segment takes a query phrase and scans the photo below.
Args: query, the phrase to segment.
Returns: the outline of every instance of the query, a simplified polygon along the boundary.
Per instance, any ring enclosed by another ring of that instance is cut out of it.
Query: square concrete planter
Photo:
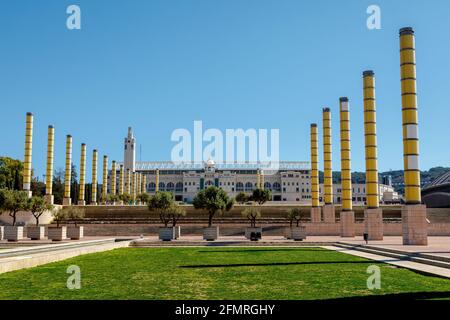
[[[163,227],[159,228],[159,239],[163,241],[170,241],[175,239],[175,228],[171,227]]]
[[[76,226],[78,227],[73,226],[69,226],[67,229],[67,237],[73,240],[78,240],[84,237],[84,227],[82,226]]]
[[[254,227],[247,227],[245,230],[245,236],[247,239],[251,239],[252,232],[253,233],[254,233],[256,237],[256,238],[252,239],[256,241],[259,239],[261,239],[262,235],[262,228]]]
[[[3,240],[4,238],[4,227],[2,226],[0,226],[0,240]]]
[[[284,235],[286,239],[291,239],[292,237],[292,232],[291,227],[287,227],[285,230],[285,235]]]
[[[25,229],[21,226],[5,226],[4,229],[4,239],[8,240],[9,241],[18,241],[23,239],[23,229]]]
[[[30,226],[28,227],[27,228],[27,237],[31,239],[32,240],[40,240],[45,238],[45,227],[43,226]]]
[[[301,226],[297,227],[292,227],[291,232],[291,239],[295,240],[296,241],[300,241],[306,239],[306,227],[304,226]]]
[[[54,241],[61,241],[67,239],[67,227],[65,226],[61,226],[63,227],[49,227],[48,230],[48,239]]]
[[[218,239],[219,235],[219,227],[217,226],[213,226],[215,227],[207,227],[203,229],[203,239],[207,241],[213,241]]]
[[[180,226],[176,226],[172,228],[174,228],[174,237],[175,239],[179,239],[180,238],[181,230]]]

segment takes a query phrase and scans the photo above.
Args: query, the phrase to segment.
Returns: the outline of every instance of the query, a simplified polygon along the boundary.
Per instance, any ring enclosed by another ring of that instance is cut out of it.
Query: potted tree
[[[72,226],[69,225],[67,229],[67,237],[73,240],[78,240],[84,237],[84,227],[82,226],[78,226],[78,221],[83,219],[85,215],[85,210],[81,208],[73,207],[69,207],[67,213],[67,218],[75,224]]]
[[[27,226],[27,236],[32,240],[40,240],[45,238],[45,226],[41,226],[39,223],[40,218],[45,211],[53,209],[53,205],[47,204],[44,198],[38,196],[34,196],[29,199],[29,210],[35,219],[36,221],[36,226]]]
[[[241,214],[249,220],[250,220],[250,227],[247,227],[245,231],[245,236],[247,239],[251,239],[252,241],[256,241],[261,238],[262,232],[262,228],[257,228],[256,225],[256,219],[261,218],[261,211],[255,208],[251,207],[243,210]]]
[[[214,186],[211,186],[206,189],[202,190],[194,197],[193,201],[193,205],[195,209],[207,210],[208,214],[208,227],[203,229],[203,239],[208,241],[212,241],[217,239],[219,235],[219,226],[212,226],[212,221],[213,217],[217,214],[221,215],[226,212],[232,209],[234,204],[234,200],[229,198],[227,194],[224,190]]]
[[[306,239],[306,227],[300,224],[303,219],[303,213],[300,209],[296,208],[292,208],[287,210],[287,218],[290,223],[290,225],[288,233],[286,237],[286,238],[290,238],[296,241],[300,241]],[[296,226],[293,226],[294,220],[296,224]]]
[[[109,194],[107,197],[107,202],[112,205],[114,205],[120,200],[118,195],[114,194]]]
[[[173,208],[174,204],[173,195],[169,192],[157,192],[151,197],[148,203],[148,208],[150,212],[155,212],[158,214],[161,221],[164,225],[164,227],[159,228],[159,239],[163,241],[170,241],[175,239],[175,232],[173,227],[169,227],[168,225],[171,220],[170,212]]]
[[[52,210],[53,221],[56,222],[56,227],[52,226],[54,227],[49,226],[48,229],[48,239],[52,240],[53,241],[61,241],[66,239],[67,237],[67,230],[66,226],[60,226],[61,222],[65,221],[67,219],[68,215],[68,208],[56,208]]]
[[[169,215],[170,215],[172,221],[172,225],[174,229],[174,235],[175,239],[179,239],[181,232],[181,227],[176,225],[180,218],[186,216],[186,210],[178,205],[179,204],[174,204],[169,211]]]
[[[7,211],[12,219],[12,225],[4,227],[4,238],[10,241],[18,241],[23,239],[23,226],[16,226],[17,213],[20,211],[24,211],[28,210],[28,196],[26,192],[14,190],[4,190],[4,202],[3,206],[5,211]]]

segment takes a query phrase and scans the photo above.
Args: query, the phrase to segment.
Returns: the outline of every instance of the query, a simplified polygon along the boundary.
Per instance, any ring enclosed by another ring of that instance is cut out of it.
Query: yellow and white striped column
[[[125,192],[126,194],[131,195],[131,173],[130,169],[126,169],[126,177]]]
[[[341,162],[341,178],[342,200],[342,204],[340,216],[341,234],[342,237],[355,237],[355,216],[353,211],[352,200],[351,162],[351,150],[350,127],[350,109],[348,97],[340,97],[340,140]]]
[[[71,173],[72,159],[72,136],[67,134],[66,139],[66,149],[65,170],[65,175],[64,190],[64,194],[63,205],[71,205],[71,177],[72,171]]]
[[[33,130],[33,114],[29,112],[26,115],[26,123],[25,138],[24,157],[23,180],[23,191],[27,192],[28,196],[31,197],[32,195],[31,188],[32,154]]]
[[[311,195],[312,199],[311,216],[311,222],[316,223],[321,222],[321,209],[319,199],[319,182],[318,159],[318,129],[316,123],[312,123],[310,126],[310,143],[311,155]]]
[[[124,192],[124,165],[122,164],[120,165],[119,182],[119,195],[122,195]]]
[[[159,190],[159,169],[156,169],[156,185],[155,192],[158,192]]]
[[[105,204],[106,204],[107,200],[107,191],[108,185],[107,187],[108,179],[108,156],[106,155],[104,155],[103,160],[103,170],[102,189],[102,203]]]
[[[47,204],[54,204],[53,187],[53,177],[54,155],[54,127],[51,125],[48,126],[47,150],[46,176],[46,191],[45,200]]]
[[[97,203],[97,185],[98,183],[97,178],[97,174],[98,154],[98,150],[94,149],[93,151],[92,164],[92,186],[91,191],[92,189],[91,203],[92,205],[96,205]]]
[[[376,107],[375,80],[375,76],[373,70],[367,70],[363,72],[363,87],[364,109],[365,153],[366,175],[366,201],[367,205],[364,212],[365,222],[365,232],[368,236],[368,240],[383,240],[383,225],[382,210],[379,206],[379,196],[377,146]]]
[[[258,189],[262,189],[261,186],[261,176],[259,168],[257,171],[257,178],[256,176],[257,180],[256,185]]]
[[[400,29],[400,57],[401,79],[402,105],[403,141],[404,174],[405,190],[405,200],[406,204],[402,210],[403,230],[403,243],[407,245],[427,245],[427,239],[426,207],[421,204],[421,190],[419,160],[419,146],[418,123],[417,99],[416,76],[415,41],[414,30],[409,27]]]
[[[112,162],[111,173],[111,180],[110,178],[111,184],[111,193],[112,195],[116,195],[116,173],[117,175],[116,168],[116,161],[113,160]]]
[[[335,223],[335,209],[333,203],[333,191],[332,168],[332,140],[331,117],[331,112],[329,108],[323,108],[323,131],[324,173],[324,196],[323,217],[325,223]]]
[[[136,190],[137,174],[136,172],[132,172],[131,175],[131,193],[133,206],[135,204],[136,200]]]
[[[82,142],[81,146],[80,161],[80,171],[79,190],[79,194],[78,205],[82,205],[83,206],[86,204],[85,199],[85,186],[86,166],[86,144]]]
[[[142,193],[147,193],[147,179],[146,181],[147,176],[144,174],[143,173],[142,180]]]

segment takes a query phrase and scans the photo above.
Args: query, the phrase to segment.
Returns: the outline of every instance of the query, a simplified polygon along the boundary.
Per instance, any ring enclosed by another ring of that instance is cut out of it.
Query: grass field
[[[389,295],[396,297],[423,298],[450,298],[450,280],[417,274],[411,271],[337,252],[318,248],[126,248],[100,253],[86,255],[30,269],[21,270],[0,275],[0,299],[328,299],[350,297]],[[381,290],[367,290],[366,280],[370,275],[366,273],[367,267],[376,263],[381,269]],[[81,271],[81,290],[67,290],[66,282],[69,275],[66,271],[69,265],[78,265]]]

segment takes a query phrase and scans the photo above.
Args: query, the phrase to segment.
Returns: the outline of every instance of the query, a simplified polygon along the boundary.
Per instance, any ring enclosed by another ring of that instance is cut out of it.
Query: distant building
[[[380,203],[385,204],[395,203],[399,202],[399,197],[397,193],[392,186],[387,185],[383,184],[379,184],[379,199]],[[361,205],[365,204],[366,200],[366,184],[352,184],[352,199],[353,203]],[[340,184],[333,184],[333,202],[336,204],[340,204],[342,201],[342,188]],[[319,184],[319,191],[320,195],[319,199],[322,203],[323,193],[323,184]]]
[[[422,200],[426,205],[427,207],[432,208],[450,208],[450,170],[437,178],[432,182],[426,186],[422,190]]]

